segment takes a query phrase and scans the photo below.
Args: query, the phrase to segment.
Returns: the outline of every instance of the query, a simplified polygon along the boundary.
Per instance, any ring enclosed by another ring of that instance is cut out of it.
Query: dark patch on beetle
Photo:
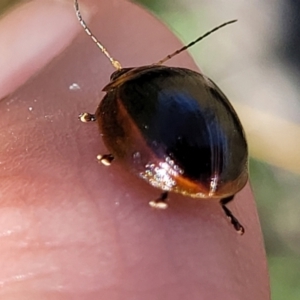
[[[202,75],[186,69],[155,66],[143,74],[125,82],[118,88],[118,96],[130,116],[140,131],[147,144],[159,159],[169,156],[176,161],[179,167],[183,169],[186,176],[193,180],[210,183],[211,176],[216,173],[220,176],[220,180],[225,184],[238,177],[241,172],[240,165],[244,170],[247,159],[247,148],[243,130],[235,130],[241,127],[235,113],[232,112],[232,106],[226,106],[227,98],[212,88],[206,89],[204,85],[199,85],[200,80],[204,81]],[[153,147],[152,141],[156,141],[158,146]],[[238,146],[243,148],[241,152]],[[217,166],[212,164],[216,161]],[[105,97],[103,103],[107,102]],[[232,149],[230,154],[228,148]],[[224,117],[218,119],[220,115]],[[177,140],[179,135],[181,139]]]

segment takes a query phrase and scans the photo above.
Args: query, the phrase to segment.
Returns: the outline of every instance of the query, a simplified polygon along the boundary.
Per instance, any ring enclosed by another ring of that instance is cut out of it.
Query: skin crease
[[[239,236],[230,225],[217,201],[213,200],[192,199],[174,194],[170,194],[170,208],[164,211],[157,211],[150,208],[147,203],[158,196],[159,192],[120,166],[117,161],[108,168],[96,163],[96,154],[107,152],[98,132],[97,124],[84,124],[78,121],[78,114],[85,111],[93,113],[104,94],[101,90],[107,82],[114,69],[82,30],[76,19],[71,0],[66,2],[45,0],[42,6],[38,0],[22,7],[22,14],[29,23],[22,23],[22,35],[35,35],[29,46],[25,38],[15,41],[14,53],[16,60],[25,56],[25,43],[28,51],[22,63],[15,63],[13,73],[3,58],[3,74],[6,84],[1,86],[0,118],[0,296],[1,300],[14,299],[81,299],[124,300],[183,299],[264,300],[269,299],[269,287],[266,261],[261,232],[253,197],[248,185],[236,196],[236,200],[229,206],[247,230],[244,236]],[[142,9],[123,0],[103,1],[90,0],[79,2],[84,5],[83,16],[91,17],[90,28],[124,67],[145,65],[155,62],[180,47],[180,43],[166,27]],[[2,36],[15,33],[20,20],[19,7],[0,21],[0,44],[11,46]],[[167,65],[198,69],[186,52],[169,61]],[[43,32],[36,31],[41,27],[47,30],[47,40]],[[48,24],[55,24],[52,31]],[[210,38],[218,38],[219,32]],[[59,19],[55,13],[60,13]]]

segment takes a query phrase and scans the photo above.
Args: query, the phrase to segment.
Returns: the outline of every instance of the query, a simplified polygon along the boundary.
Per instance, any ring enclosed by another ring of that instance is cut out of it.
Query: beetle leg
[[[233,196],[227,197],[220,200],[220,203],[223,209],[223,210],[233,226],[237,232],[241,235],[243,235],[245,231],[243,226],[241,225],[237,219],[232,213],[226,206],[226,205],[234,199],[234,194]]]
[[[166,191],[162,193],[158,199],[150,201],[149,204],[152,207],[158,209],[166,209],[168,206],[167,201],[166,203],[168,196],[168,192]]]
[[[112,154],[108,154],[102,155],[98,154],[100,155],[97,155],[97,160],[100,164],[101,163],[106,166],[110,166],[111,162],[115,159],[114,158]]]
[[[80,121],[85,123],[92,122],[96,121],[96,116],[93,114],[92,114],[85,112],[86,113],[82,113],[79,115],[79,119]]]

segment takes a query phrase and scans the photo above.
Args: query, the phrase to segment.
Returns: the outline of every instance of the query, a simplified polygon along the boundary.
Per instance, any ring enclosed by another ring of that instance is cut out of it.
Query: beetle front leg
[[[158,209],[166,209],[168,206],[167,201],[166,203],[168,196],[168,192],[166,191],[162,193],[158,199],[150,201],[149,204],[152,207]]]
[[[110,166],[112,162],[114,159],[113,155],[112,154],[108,154],[100,155],[101,154],[97,155],[97,160],[100,164],[101,163],[106,166]]]
[[[86,123],[91,122],[95,122],[96,120],[96,116],[93,114],[92,114],[85,112],[86,113],[81,113],[79,116],[79,120],[82,122]]]

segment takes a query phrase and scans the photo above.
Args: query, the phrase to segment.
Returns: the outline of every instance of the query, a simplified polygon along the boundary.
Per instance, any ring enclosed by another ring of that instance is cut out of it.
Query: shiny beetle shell
[[[248,178],[248,151],[244,131],[236,113],[226,97],[212,81],[200,73],[187,69],[154,65],[145,67],[120,69],[112,74],[111,81],[104,89],[107,93],[97,109],[95,116],[102,134],[104,142],[113,157],[124,164],[128,169],[154,186],[162,190],[175,192],[193,197],[206,198],[224,198],[235,194],[245,186]]]

